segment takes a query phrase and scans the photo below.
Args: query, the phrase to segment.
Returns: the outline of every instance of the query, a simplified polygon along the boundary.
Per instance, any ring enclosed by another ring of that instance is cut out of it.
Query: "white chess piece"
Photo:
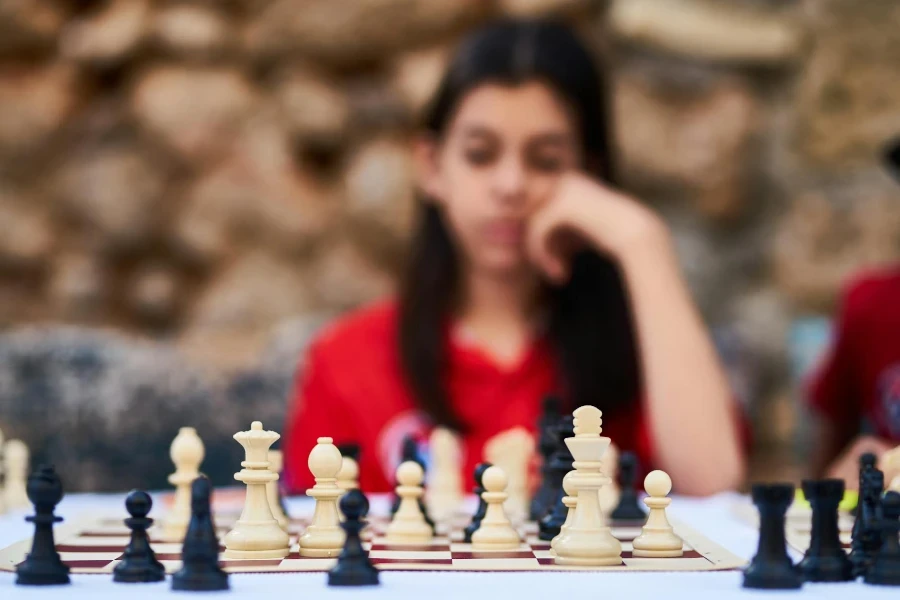
[[[359,488],[358,478],[359,476],[359,466],[355,459],[350,456],[343,456],[341,468],[337,475],[337,486],[345,493],[350,490]]]
[[[424,475],[422,467],[414,461],[406,461],[399,466],[396,472],[396,479],[398,483],[396,491],[401,500],[398,509],[386,530],[386,540],[392,544],[414,544],[426,542],[432,539],[433,533],[430,525],[426,522],[418,502],[424,492],[422,486]]]
[[[486,461],[503,469],[508,478],[509,484],[507,490],[508,498],[505,508],[507,514],[512,521],[521,521],[527,517],[530,499],[528,493],[528,469],[533,459],[535,446],[534,437],[526,430],[522,428],[515,428],[496,435],[486,442],[484,449],[484,456]]]
[[[320,437],[309,456],[308,465],[315,479],[315,485],[307,491],[307,495],[315,499],[316,503],[312,521],[299,540],[300,554],[305,557],[321,558],[338,556],[344,545],[345,533],[340,524],[337,501],[343,492],[337,485],[337,477],[342,465],[342,456],[330,437]]]
[[[7,509],[12,510],[28,507],[30,503],[27,495],[26,486],[30,460],[28,447],[21,440],[13,439],[6,442],[4,449],[5,488],[4,487],[5,502]]]
[[[612,442],[602,458],[602,465],[601,470],[602,474],[610,479],[610,483],[602,487],[599,491],[599,498],[601,509],[605,515],[609,516],[618,504],[620,496],[620,492],[617,481],[617,468],[619,451]]]
[[[900,492],[900,446],[898,446],[884,453],[879,460],[879,468],[884,471],[885,477],[885,481],[888,482],[888,491]]]
[[[2,431],[0,429],[0,515],[4,514],[7,510],[5,497],[4,478],[4,439]]]
[[[276,478],[267,483],[267,496],[271,512],[281,528],[288,533],[289,519],[283,510],[280,501],[280,495]],[[283,455],[281,451],[277,450],[269,450],[268,456],[269,464],[269,469],[280,478],[283,468]]]
[[[427,494],[429,512],[436,521],[445,521],[453,516],[462,503],[461,459],[462,460],[461,444],[458,436],[448,429],[441,427],[436,427],[430,436],[429,443],[431,461]]]
[[[555,556],[555,547],[559,540],[564,536],[570,526],[575,514],[575,509],[577,502],[576,490],[573,486],[571,477],[574,472],[568,472],[563,479],[563,488],[566,495],[562,499],[563,504],[568,508],[566,519],[560,529],[560,533],[551,540],[551,556]]]
[[[566,534],[556,542],[554,562],[561,565],[594,566],[621,565],[621,544],[612,534],[600,509],[599,490],[611,481],[601,473],[602,457],[611,441],[608,437],[601,437],[602,412],[594,406],[581,406],[573,412],[575,436],[564,440],[574,459],[573,463],[574,471],[570,472],[572,488],[576,491],[577,500],[573,517]]]
[[[242,470],[234,475],[235,479],[247,485],[245,504],[240,517],[232,529],[224,538],[225,549],[224,554],[226,558],[253,559],[283,558],[289,554],[289,537],[278,523],[271,511],[267,489],[269,483],[277,481],[278,475],[271,470],[268,458],[270,446],[281,437],[277,432],[264,430],[261,422],[253,421],[249,431],[238,432],[233,436],[245,450],[246,460],[241,463]]]
[[[487,505],[486,513],[479,527],[472,536],[472,545],[475,550],[510,550],[518,548],[522,542],[518,533],[513,527],[505,512],[503,504],[507,499],[505,491],[508,482],[506,475],[500,467],[492,466],[483,472],[482,483],[485,490],[481,496]]]
[[[633,540],[633,556],[658,558],[679,557],[683,555],[683,540],[673,532],[673,528],[666,517],[666,508],[672,501],[667,496],[671,490],[672,483],[668,474],[660,470],[655,470],[648,474],[644,481],[644,488],[649,496],[643,500],[650,510],[647,520],[640,535]]]
[[[170,457],[176,468],[175,473],[171,474],[168,479],[170,484],[174,485],[176,489],[173,504],[162,523],[162,536],[166,541],[173,542],[183,541],[191,516],[191,484],[200,475],[199,468],[205,456],[205,449],[202,441],[193,427],[182,427],[170,446]]]

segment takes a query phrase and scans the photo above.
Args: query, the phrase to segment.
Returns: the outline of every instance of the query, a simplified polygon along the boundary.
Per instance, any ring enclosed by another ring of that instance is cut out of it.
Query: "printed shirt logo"
[[[897,363],[884,371],[879,379],[879,395],[881,402],[881,409],[885,419],[885,424],[893,439],[900,439],[900,363]]]
[[[394,473],[399,465],[402,452],[403,438],[410,434],[422,440],[429,428],[427,416],[423,412],[416,410],[409,410],[398,415],[385,425],[378,436],[377,445],[378,456],[381,467],[389,483],[394,481]],[[420,456],[423,454],[420,447]]]

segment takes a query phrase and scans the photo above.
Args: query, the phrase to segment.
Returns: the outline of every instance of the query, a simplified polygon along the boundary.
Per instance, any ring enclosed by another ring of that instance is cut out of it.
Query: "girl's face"
[[[549,87],[538,81],[518,85],[484,84],[466,93],[440,140],[423,140],[417,145],[420,185],[441,210],[466,266],[498,275],[520,275],[531,270],[524,248],[526,225],[531,215],[551,198],[559,177],[565,172],[582,164],[581,145],[574,119],[565,105]]]

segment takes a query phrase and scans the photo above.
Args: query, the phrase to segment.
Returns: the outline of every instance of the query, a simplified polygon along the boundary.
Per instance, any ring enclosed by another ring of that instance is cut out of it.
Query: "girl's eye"
[[[530,161],[533,167],[538,170],[550,173],[560,171],[563,167],[563,162],[561,158],[554,156],[534,156]]]
[[[472,148],[466,150],[465,153],[466,159],[472,164],[476,166],[483,166],[488,164],[493,160],[494,152],[487,148]]]

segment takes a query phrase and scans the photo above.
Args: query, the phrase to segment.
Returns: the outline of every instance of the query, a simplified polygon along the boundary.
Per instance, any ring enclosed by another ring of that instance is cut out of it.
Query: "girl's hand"
[[[865,453],[870,452],[876,455],[880,461],[883,454],[895,446],[879,438],[867,435],[856,438],[829,467],[827,471],[827,477],[843,479],[848,489],[859,489],[859,458]],[[888,485],[891,481],[886,481],[884,485]]]
[[[563,175],[553,194],[530,218],[526,237],[527,252],[537,267],[554,283],[563,283],[569,278],[570,258],[581,248],[587,245],[621,263],[634,250],[644,248],[667,248],[668,236],[666,226],[656,214],[630,197],[606,187],[601,183],[579,172],[572,172]]]

